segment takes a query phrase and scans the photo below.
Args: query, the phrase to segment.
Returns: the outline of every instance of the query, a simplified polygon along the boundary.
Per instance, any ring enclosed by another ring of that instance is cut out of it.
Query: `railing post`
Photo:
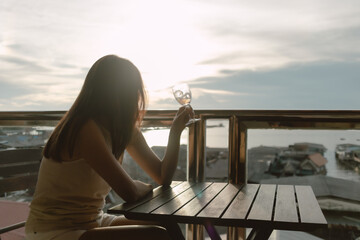
[[[197,151],[196,144],[197,146],[196,139],[196,130],[194,126],[190,126],[188,130],[188,159],[187,176],[187,180],[192,182],[196,182],[197,178],[197,173],[196,175],[197,169],[197,164],[196,157]]]
[[[188,171],[187,175],[188,181],[200,182],[205,180],[204,168],[205,166],[205,147],[206,123],[205,119],[200,116],[201,120],[189,126],[188,152]],[[203,229],[202,225],[187,224],[187,240],[200,240],[204,239]]]
[[[229,118],[229,174],[228,178],[230,183],[238,184],[247,182],[247,174],[246,151],[247,130],[245,125],[241,124],[238,116],[234,115]],[[246,229],[242,228],[230,227],[228,228],[227,239],[231,240],[246,239]]]
[[[240,160],[240,154],[239,133],[239,122],[237,116],[234,115],[229,118],[229,135],[228,133],[229,139],[229,156],[228,179],[230,183],[237,183],[238,181],[238,173],[237,173]]]
[[[188,174],[187,172],[188,180],[191,181],[200,182],[205,180],[204,168],[205,166],[205,147],[206,123],[205,119],[201,118],[201,120],[189,126],[188,155]]]
[[[247,149],[246,151],[247,133],[247,129],[245,125],[241,123],[239,117],[234,115],[229,118],[229,182],[238,184],[247,182],[247,164],[246,155]]]
[[[191,224],[187,224],[186,239],[187,240],[195,240],[204,239],[204,235],[203,231],[204,227],[201,225]]]
[[[227,239],[230,240],[245,240],[246,238],[246,229],[244,228],[230,227],[228,228]]]
[[[240,155],[238,169],[238,174],[236,183],[240,184],[241,183],[246,184],[248,179],[248,171],[247,152],[247,128],[244,124],[239,121],[239,151]]]
[[[197,181],[200,182],[205,181],[205,166],[206,156],[205,152],[206,142],[206,121],[203,117],[200,122],[199,120],[195,125],[196,130],[197,134],[197,155],[196,153],[197,159]]]

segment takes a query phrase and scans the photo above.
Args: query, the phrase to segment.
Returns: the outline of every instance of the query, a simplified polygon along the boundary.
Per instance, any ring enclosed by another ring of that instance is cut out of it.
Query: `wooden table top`
[[[245,227],[249,228],[264,227],[275,229],[298,230],[308,230],[327,226],[327,222],[321,210],[314,194],[310,186],[279,185],[269,184],[253,184],[239,185],[216,182],[205,182],[195,183],[183,181],[185,182],[173,182],[170,187],[165,187],[161,186],[157,188],[150,194],[140,201],[133,203],[126,203],[120,204],[108,210],[109,213],[119,214],[123,214],[130,219],[137,219],[157,221],[162,221],[171,220],[179,223],[202,224],[211,223],[215,225]]]

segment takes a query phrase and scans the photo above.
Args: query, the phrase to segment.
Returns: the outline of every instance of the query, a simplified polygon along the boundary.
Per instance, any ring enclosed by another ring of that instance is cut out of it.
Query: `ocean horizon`
[[[248,130],[247,149],[249,149],[261,146],[274,147],[287,147],[295,143],[307,142],[310,143],[322,144],[326,149],[324,156],[328,162],[326,165],[327,171],[327,176],[360,182],[360,174],[353,170],[347,168],[338,163],[335,158],[335,151],[336,145],[348,143],[355,144],[360,146],[360,131],[356,130],[308,130],[264,129],[253,129]],[[206,147],[213,148],[228,148],[228,121],[222,120],[208,120],[206,134]],[[168,138],[169,129],[162,129],[158,130],[153,130],[145,131],[144,134],[149,146],[166,146]],[[188,131],[185,130],[181,138],[181,144],[187,145]]]

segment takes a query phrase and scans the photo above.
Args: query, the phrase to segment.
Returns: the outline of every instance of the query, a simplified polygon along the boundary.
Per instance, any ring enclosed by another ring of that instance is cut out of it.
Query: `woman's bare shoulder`
[[[102,142],[106,143],[104,134],[100,127],[94,120],[90,119],[88,120],[87,120],[81,128],[79,132],[79,136],[80,142],[84,143],[97,142],[97,143]]]
[[[94,159],[103,159],[110,155],[111,157],[111,149],[110,149],[103,132],[98,124],[93,120],[87,120],[79,131],[79,140],[78,145],[79,155],[83,158],[88,161]]]
[[[86,120],[80,130],[80,134],[88,134],[86,133],[100,134],[102,133],[101,128],[97,122],[96,124],[96,121],[92,119],[88,119],[87,122]]]

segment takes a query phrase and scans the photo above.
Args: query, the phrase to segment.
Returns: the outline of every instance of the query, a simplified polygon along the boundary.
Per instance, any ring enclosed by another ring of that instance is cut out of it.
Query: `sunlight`
[[[195,80],[197,78],[206,75],[212,75],[217,73],[213,68],[205,65],[199,65],[199,63],[210,56],[211,52],[209,49],[214,49],[211,42],[204,38],[193,23],[194,19],[186,9],[184,5],[171,3],[164,1],[141,2],[141,8],[128,9],[132,12],[136,12],[128,15],[122,24],[117,26],[119,29],[112,40],[108,48],[116,50],[116,53],[129,59],[140,69],[146,86],[149,91],[157,90],[167,88],[178,82]]]
[[[0,43],[0,54],[2,55],[6,54],[6,50],[7,50],[5,46],[4,47],[4,43]]]
[[[81,87],[87,72],[94,62],[104,55],[113,54],[129,59],[138,67],[142,75],[149,97],[150,108],[174,108],[176,103],[171,93],[171,86],[184,81],[198,89],[192,89],[194,100],[202,107],[216,107],[234,108],[242,107],[245,101],[249,108],[279,103],[285,109],[290,103],[273,99],[280,98],[280,94],[271,94],[272,101],[260,101],[260,96],[266,97],[269,95],[253,93],[263,87],[264,71],[270,73],[279,69],[281,77],[273,78],[272,86],[278,84],[284,88],[284,93],[294,91],[294,87],[285,83],[292,81],[294,72],[284,71],[296,65],[301,68],[296,71],[306,71],[311,64],[320,69],[315,63],[322,62],[326,65],[335,60],[351,67],[351,71],[346,70],[346,86],[352,86],[351,74],[358,75],[357,70],[353,63],[359,61],[357,39],[353,33],[358,29],[359,16],[355,1],[350,4],[332,2],[329,4],[322,1],[315,3],[309,0],[289,3],[275,0],[276,4],[265,1],[249,2],[230,0],[225,4],[220,1],[162,0],[144,1],[138,0],[106,1],[100,5],[97,1],[77,1],[68,3],[40,0],[35,3],[25,1],[20,5],[10,0],[5,0],[0,12],[4,28],[0,37],[1,87],[9,86],[14,92],[8,92],[12,99],[16,98],[15,78],[19,87],[28,86],[27,92],[39,90],[39,86],[60,85],[61,93],[45,87],[35,94],[58,94],[66,99],[72,94],[76,96]],[[250,74],[254,79],[251,83],[255,87],[243,86],[234,83],[246,78],[239,73]],[[330,102],[333,98],[327,99],[326,93],[333,91],[332,85],[322,84],[329,89],[322,91],[325,103]],[[300,108],[313,108],[313,104],[302,99]],[[52,108],[53,105],[41,104],[37,100],[33,108]],[[204,99],[216,95],[218,106]],[[322,79],[334,78],[334,74],[322,77],[325,73],[316,77],[318,82]],[[350,99],[343,105],[348,108],[357,101]],[[293,97],[294,105],[301,103]]]
[[[4,33],[2,37],[1,35],[2,38],[0,38],[0,55],[5,55],[3,56],[10,54],[10,51],[8,47],[9,43],[8,39],[7,34]]]
[[[146,140],[146,141],[150,147],[155,146],[167,146],[168,143],[169,129],[161,129],[159,130],[143,131],[143,134]],[[187,137],[188,132],[187,129],[185,129],[181,136],[180,143],[181,144],[187,144],[188,140],[188,135]]]

